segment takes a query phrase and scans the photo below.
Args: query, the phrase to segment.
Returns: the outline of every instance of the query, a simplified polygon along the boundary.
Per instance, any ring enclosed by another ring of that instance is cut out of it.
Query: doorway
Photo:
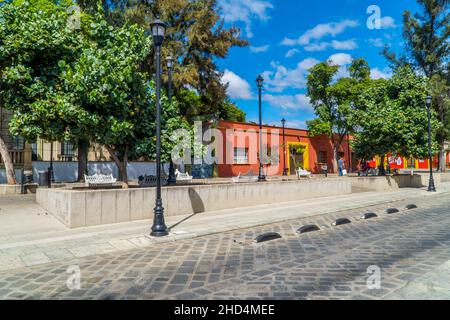
[[[287,166],[289,170],[289,175],[296,175],[295,170],[299,168],[299,167],[306,170],[309,170],[309,148],[307,143],[297,142],[288,142],[287,147],[288,158],[287,156],[288,163]]]

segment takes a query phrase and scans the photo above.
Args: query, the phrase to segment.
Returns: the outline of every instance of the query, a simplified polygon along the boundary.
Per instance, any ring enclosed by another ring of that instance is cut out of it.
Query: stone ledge
[[[6,195],[21,194],[21,186],[20,184],[12,185],[4,184],[0,184],[0,195]],[[27,193],[36,193],[38,186],[37,184],[30,184],[26,186],[26,189]]]
[[[327,196],[349,194],[351,193],[351,179],[343,178],[339,179],[327,179],[254,183],[182,186],[162,188],[162,198],[166,216],[172,216],[199,213],[217,210],[237,208],[315,198]],[[139,188],[104,190],[85,190],[51,189],[39,188],[36,197],[37,203],[67,226],[71,228],[115,223],[145,219],[150,219],[153,215],[155,196],[155,188]]]

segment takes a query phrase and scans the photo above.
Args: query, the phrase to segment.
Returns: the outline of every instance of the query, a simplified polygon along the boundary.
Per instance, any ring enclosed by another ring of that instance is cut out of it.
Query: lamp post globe
[[[156,199],[155,203],[153,224],[151,230],[151,236],[159,237],[168,235],[168,231],[164,219],[164,210],[161,197],[161,108],[160,101],[161,79],[161,46],[164,40],[166,26],[162,21],[157,19],[150,24],[150,29],[153,39],[153,43],[155,47],[156,77],[156,174],[157,178],[156,185]]]
[[[258,180],[259,182],[266,181],[266,177],[264,176],[263,167],[263,162],[262,155],[263,151],[262,136],[262,93],[261,95],[264,79],[260,74],[256,79],[256,83],[258,88],[259,114],[259,171]]]
[[[434,185],[433,169],[432,165],[433,161],[432,153],[431,132],[431,108],[432,98],[429,94],[426,98],[426,104],[428,116],[428,143],[429,163],[429,174],[430,172],[429,181],[428,192],[436,192],[435,183]]]

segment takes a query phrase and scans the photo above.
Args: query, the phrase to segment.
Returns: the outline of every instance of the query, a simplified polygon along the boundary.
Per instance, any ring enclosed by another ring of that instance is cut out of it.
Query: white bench
[[[303,169],[297,169],[299,170],[295,170],[297,176],[300,177],[304,177],[311,178],[311,172],[308,171]]]
[[[178,181],[192,181],[193,177],[194,176],[190,176],[189,173],[181,173],[177,168],[175,172],[177,182]]]
[[[109,186],[113,185],[117,180],[118,179],[114,178],[112,174],[109,175],[95,174],[91,176],[84,175],[85,181],[85,185],[90,187],[94,187]]]
[[[232,180],[234,183],[245,182],[254,182],[258,180],[258,177],[253,175],[253,171],[251,169],[247,174],[243,175],[242,175],[240,171],[237,177],[233,177]]]

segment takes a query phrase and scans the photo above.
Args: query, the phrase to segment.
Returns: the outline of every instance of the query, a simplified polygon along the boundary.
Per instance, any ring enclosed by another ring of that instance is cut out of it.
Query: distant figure
[[[343,176],[344,174],[343,175],[343,171],[345,168],[345,163],[343,157],[339,157],[341,158],[338,161],[338,166],[339,176]]]

